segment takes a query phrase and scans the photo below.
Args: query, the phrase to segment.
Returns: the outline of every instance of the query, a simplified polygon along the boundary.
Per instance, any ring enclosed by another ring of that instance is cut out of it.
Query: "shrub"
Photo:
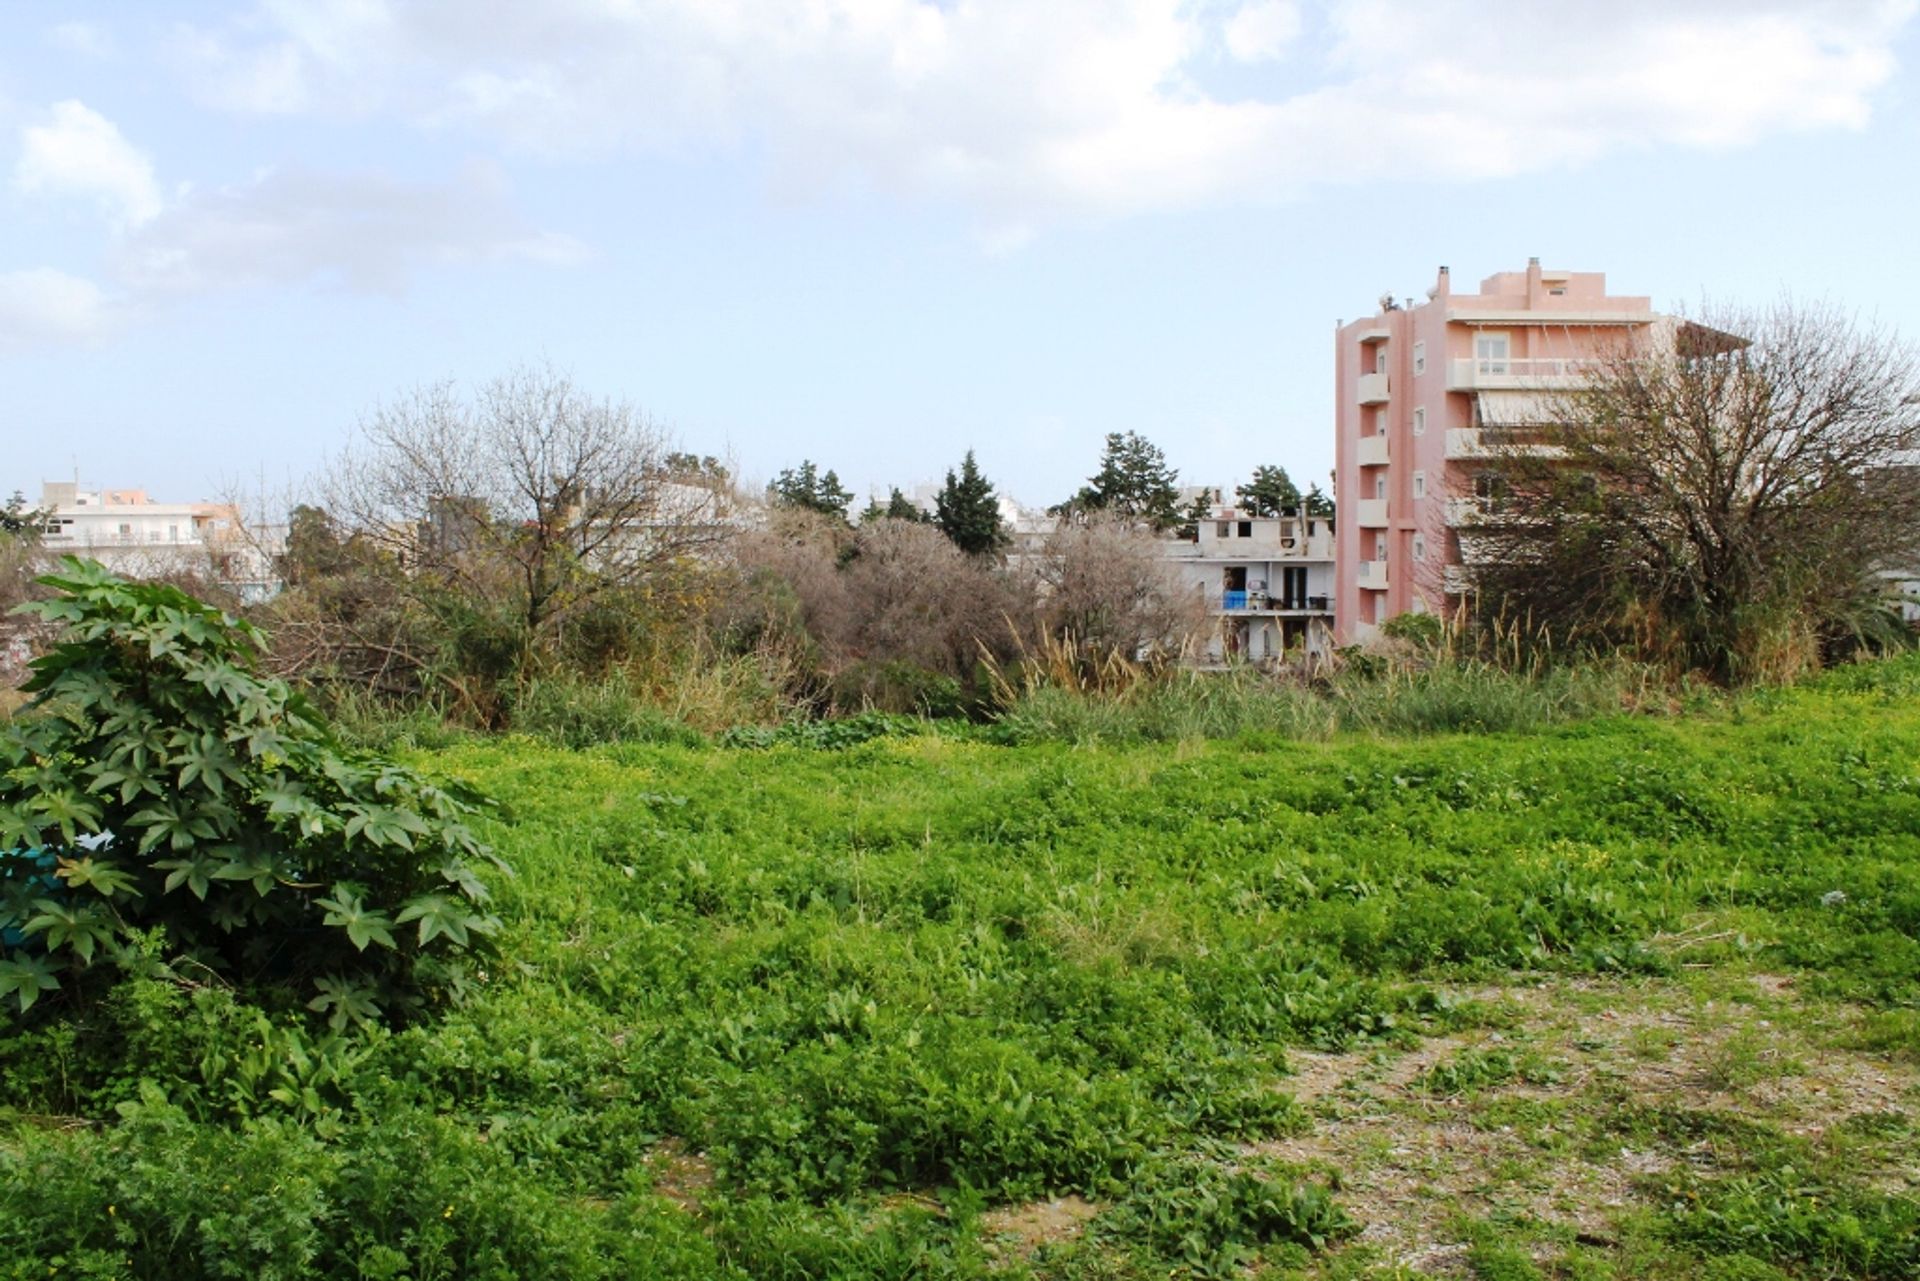
[[[259,996],[300,993],[335,1026],[408,1014],[464,981],[457,957],[484,945],[496,927],[476,865],[496,861],[468,824],[478,797],[431,783],[392,762],[343,748],[301,696],[253,671],[259,643],[255,630],[167,585],[128,582],[95,563],[65,557],[62,571],[40,580],[62,594],[24,608],[68,627],[66,639],[33,665],[34,710],[0,736],[0,990],[23,1013],[45,993],[87,982],[110,961],[117,971],[152,968],[152,930],[174,951],[168,968],[214,974]]]

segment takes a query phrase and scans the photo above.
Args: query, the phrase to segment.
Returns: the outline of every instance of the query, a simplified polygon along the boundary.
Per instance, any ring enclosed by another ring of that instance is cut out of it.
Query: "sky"
[[[1820,300],[1920,339],[1920,0],[854,0],[120,0],[0,0],[0,493],[70,478],[174,500],[302,489],[380,404],[446,379],[470,388],[523,365],[550,366],[593,394],[634,404],[689,451],[726,457],[753,484],[810,458],[859,492],[938,481],[970,448],[1000,490],[1033,505],[1068,497],[1096,467],[1105,433],[1137,431],[1160,446],[1185,483],[1231,485],[1268,463],[1325,487],[1333,456],[1333,329],[1393,296],[1421,297],[1444,263],[1461,289],[1537,255],[1548,268],[1607,272],[1612,292],[1651,295],[1660,309]]]

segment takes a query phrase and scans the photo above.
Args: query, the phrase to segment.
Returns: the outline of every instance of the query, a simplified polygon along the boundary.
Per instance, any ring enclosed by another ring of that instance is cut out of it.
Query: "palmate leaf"
[[[279,883],[293,884],[294,879],[282,856],[268,850],[254,849],[234,852],[213,872],[213,879],[250,882],[257,895],[264,898]]]
[[[443,893],[432,893],[409,899],[395,918],[396,925],[418,921],[418,942],[424,947],[438,937],[445,937],[458,946],[465,947],[469,941],[469,928],[484,921],[467,911],[466,905],[457,899]]]
[[[93,664],[67,669],[52,685],[53,692],[85,711],[116,706],[119,700],[119,691],[114,682]]]
[[[41,936],[48,950],[71,949],[90,964],[97,946],[111,941],[114,933],[113,923],[90,904],[75,905],[43,897],[34,903],[38,913],[25,924],[22,931],[29,936]]]
[[[371,1023],[379,1017],[380,1009],[370,986],[337,976],[323,976],[314,980],[314,986],[320,993],[306,1004],[308,1009],[328,1014],[329,1025],[336,1031],[343,1030],[348,1022]]]
[[[0,849],[31,849],[41,844],[42,825],[17,806],[0,805]]]
[[[225,863],[225,859],[206,852],[197,852],[190,857],[155,861],[153,867],[169,871],[162,890],[169,894],[184,884],[197,899],[204,901],[217,871]]]
[[[20,1012],[24,1013],[34,1005],[42,992],[56,990],[61,986],[55,970],[42,958],[23,954],[18,956],[0,960],[0,994],[13,997]]]
[[[470,901],[482,905],[490,900],[490,893],[468,864],[460,857],[448,857],[442,861],[437,870],[444,881],[457,887]]]
[[[27,802],[29,808],[38,811],[45,821],[57,825],[64,839],[70,843],[84,832],[97,832],[102,810],[97,802],[71,787],[42,790]]]
[[[227,780],[244,786],[246,780],[238,762],[217,736],[211,733],[202,733],[187,746],[170,762],[179,766],[178,783],[183,790],[197,780],[216,794],[224,797]]]
[[[222,697],[230,704],[239,705],[256,692],[259,682],[249,674],[227,664],[219,662],[195,662],[187,665],[186,672],[189,679],[198,684],[210,694]]]
[[[211,815],[198,805],[184,812],[176,800],[163,799],[134,814],[129,821],[130,826],[145,828],[138,843],[138,851],[144,855],[165,839],[173,850],[186,850],[199,842],[215,839],[219,834]]]
[[[366,908],[356,887],[344,883],[337,888],[334,898],[317,900],[315,905],[325,909],[324,924],[344,928],[357,951],[364,951],[371,942],[390,949],[397,947],[391,931],[397,923],[382,912]]]
[[[345,826],[345,834],[349,839],[361,834],[375,846],[395,845],[408,850],[413,850],[413,835],[427,833],[429,829],[420,817],[410,811],[391,806],[348,806],[350,814]]]
[[[76,859],[60,858],[55,875],[74,888],[87,887],[109,898],[122,895],[140,897],[133,875],[124,866],[112,860],[97,858],[90,855]]]
[[[144,793],[159,796],[167,794],[163,783],[142,764],[137,764],[121,756],[110,762],[95,766],[88,771],[91,779],[89,791],[108,793],[118,786],[121,805],[130,804],[135,797]]]

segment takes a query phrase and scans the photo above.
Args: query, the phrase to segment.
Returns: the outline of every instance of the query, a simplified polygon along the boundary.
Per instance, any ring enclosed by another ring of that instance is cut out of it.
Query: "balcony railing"
[[[1331,610],[1330,597],[1323,595],[1301,595],[1291,596],[1254,591],[1225,591],[1220,594],[1216,607],[1224,612],[1285,612],[1289,611],[1310,612],[1327,612]]]
[[[1389,585],[1388,562],[1384,559],[1358,562],[1358,585],[1363,588],[1374,590],[1385,590]]]
[[[1383,498],[1360,499],[1357,504],[1357,524],[1363,528],[1381,528],[1388,525],[1388,500]]]
[[[1572,386],[1599,368],[1602,362],[1589,358],[1556,358],[1526,359],[1494,358],[1460,358],[1449,361],[1447,384],[1448,391],[1469,391],[1493,389],[1544,388]]]
[[[1384,403],[1389,399],[1389,377],[1385,372],[1360,373],[1358,381],[1358,400],[1361,405],[1372,405]]]
[[[1488,459],[1506,456],[1558,457],[1565,452],[1563,447],[1542,442],[1537,431],[1519,435],[1508,429],[1488,428],[1449,428],[1446,433],[1445,456],[1448,460]]]
[[[1376,434],[1360,437],[1357,446],[1356,462],[1361,466],[1374,466],[1387,465],[1390,460],[1389,436]]]

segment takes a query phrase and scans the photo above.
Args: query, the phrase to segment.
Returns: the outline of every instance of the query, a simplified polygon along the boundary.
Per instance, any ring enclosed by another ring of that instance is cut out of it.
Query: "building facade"
[[[1215,506],[1209,517],[1196,523],[1197,539],[1166,542],[1164,554],[1186,587],[1199,594],[1213,624],[1203,658],[1208,663],[1248,662],[1263,663],[1324,654],[1332,648],[1334,563],[1334,533],[1330,519],[1293,512],[1266,518],[1229,506]]]
[[[260,531],[247,531],[233,505],[213,502],[157,503],[141,489],[86,489],[76,482],[45,482],[38,507],[46,514],[41,543],[46,552],[94,558],[114,571],[133,578],[190,575],[219,582],[249,601],[270,597],[279,587],[273,560],[275,547],[264,545]]]
[[[1424,302],[1402,306],[1385,297],[1377,314],[1336,329],[1336,442],[1335,629],[1341,644],[1365,641],[1388,619],[1400,613],[1443,610],[1469,586],[1476,550],[1473,529],[1497,497],[1499,480],[1488,465],[1497,453],[1548,425],[1552,394],[1576,387],[1600,358],[1639,341],[1657,320],[1649,297],[1608,295],[1604,273],[1547,271],[1533,258],[1524,271],[1498,273],[1483,281],[1477,293],[1454,293],[1446,266]]]

